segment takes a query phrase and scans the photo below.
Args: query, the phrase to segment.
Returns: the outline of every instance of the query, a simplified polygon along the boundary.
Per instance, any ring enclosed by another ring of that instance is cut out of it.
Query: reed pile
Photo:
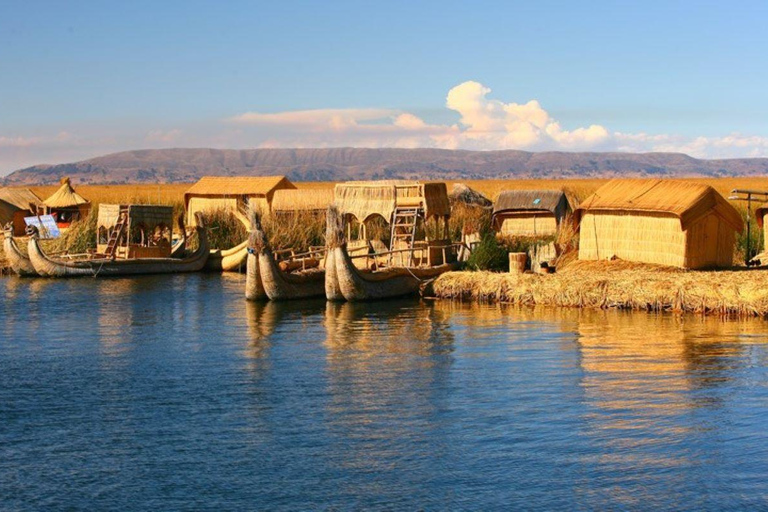
[[[602,262],[574,262],[558,273],[549,275],[529,274],[518,275],[486,272],[452,272],[441,275],[431,286],[431,292],[435,297],[462,301],[499,302],[523,305],[537,305],[588,308],[683,312],[729,316],[747,316],[768,317],[768,269],[742,269],[719,271],[689,271],[668,267],[637,264],[619,261]]]

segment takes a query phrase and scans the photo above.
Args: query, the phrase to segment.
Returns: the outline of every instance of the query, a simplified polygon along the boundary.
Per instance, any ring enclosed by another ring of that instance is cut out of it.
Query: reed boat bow
[[[22,277],[31,277],[38,276],[30,260],[26,255],[22,253],[13,237],[13,231],[12,224],[4,226],[3,233],[4,237],[3,244],[3,248],[5,256],[13,272]]]

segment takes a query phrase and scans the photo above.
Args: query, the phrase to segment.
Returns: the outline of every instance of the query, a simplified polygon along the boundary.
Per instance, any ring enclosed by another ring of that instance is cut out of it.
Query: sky
[[[0,175],[34,164],[72,162],[122,150],[175,147],[249,148],[274,147],[432,147],[487,150],[504,149],[578,151],[678,151],[704,158],[768,156],[768,1],[521,2],[386,1],[264,2],[133,1],[129,2],[0,0]]]

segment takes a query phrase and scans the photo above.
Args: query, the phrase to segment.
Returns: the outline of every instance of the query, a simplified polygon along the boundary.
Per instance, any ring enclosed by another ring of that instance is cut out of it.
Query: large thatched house
[[[574,213],[579,226],[579,259],[588,260],[618,259],[690,268],[725,267],[732,265],[736,233],[743,232],[743,219],[737,210],[713,188],[707,185],[684,181],[649,179],[611,180],[581,203]]]
[[[282,189],[295,189],[296,187],[284,176],[248,177],[213,177],[207,176],[202,178],[185,192],[185,203],[187,215],[187,225],[196,226],[195,213],[222,210],[230,211],[239,218],[247,225],[247,213],[249,205],[254,208],[265,213],[269,212],[271,202],[275,191]]]
[[[60,228],[68,228],[72,222],[82,219],[88,216],[92,206],[90,201],[78,194],[72,186],[69,178],[67,177],[61,179],[61,186],[55,193],[43,201],[45,213],[52,215]]]
[[[497,233],[507,236],[546,236],[556,234],[561,221],[573,210],[565,193],[561,190],[503,190],[494,204],[492,219],[492,226]]]
[[[25,231],[25,223],[24,218],[35,214],[42,203],[41,199],[30,190],[23,188],[2,188],[0,191],[0,226],[4,226],[9,223],[12,223],[14,236],[23,236]]]

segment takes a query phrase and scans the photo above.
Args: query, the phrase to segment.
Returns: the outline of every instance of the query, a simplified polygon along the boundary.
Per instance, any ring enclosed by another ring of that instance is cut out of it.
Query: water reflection
[[[44,496],[76,509],[85,502],[106,509],[128,502],[136,509],[157,508],[157,503],[184,503],[204,489],[211,501],[231,503],[233,508],[304,509],[369,507],[443,509],[539,508],[543,509],[764,508],[768,477],[767,407],[768,328],[764,322],[600,311],[474,305],[406,300],[362,304],[315,301],[250,303],[243,299],[241,278],[199,274],[132,279],[0,280],[6,301],[0,337],[0,429],[9,446],[0,459],[0,480],[14,482],[14,475],[25,474],[25,482],[9,489],[19,508]]]

